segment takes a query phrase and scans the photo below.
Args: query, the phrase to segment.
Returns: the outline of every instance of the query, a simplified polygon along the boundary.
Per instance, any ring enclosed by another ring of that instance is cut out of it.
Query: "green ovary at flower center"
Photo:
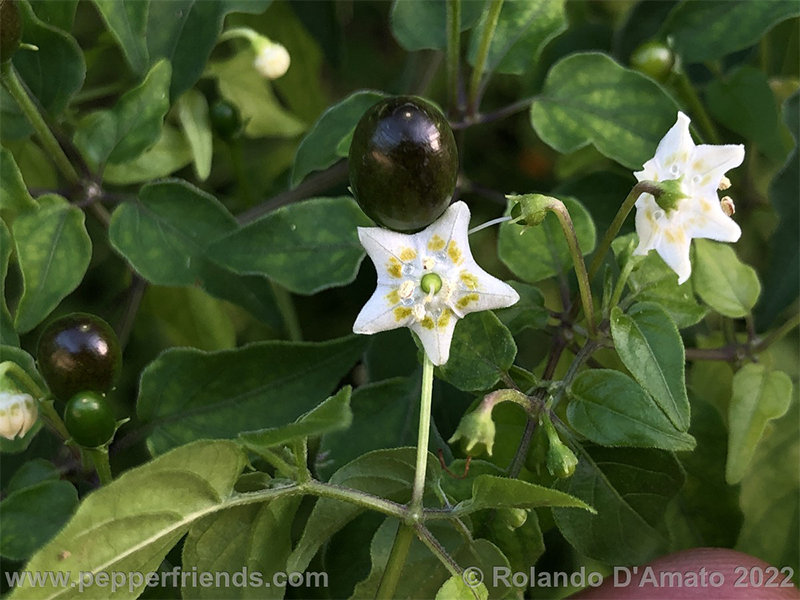
[[[420,279],[420,288],[427,294],[434,294],[438,293],[442,286],[442,279],[437,273],[427,273]]]

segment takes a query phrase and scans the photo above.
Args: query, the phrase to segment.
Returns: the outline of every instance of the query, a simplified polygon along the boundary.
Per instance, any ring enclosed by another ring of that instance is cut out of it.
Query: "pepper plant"
[[[782,569],[790,586],[800,571],[797,529],[800,496],[797,383],[798,373],[798,3],[787,1],[398,0],[394,2],[2,0],[0,196],[0,465],[1,589],[12,598],[110,597],[119,598],[561,598],[576,588],[506,585],[491,573],[592,569],[602,575],[676,551],[707,546],[737,549]],[[242,574],[244,584],[225,584],[218,574]],[[36,584],[28,574],[63,573]]]

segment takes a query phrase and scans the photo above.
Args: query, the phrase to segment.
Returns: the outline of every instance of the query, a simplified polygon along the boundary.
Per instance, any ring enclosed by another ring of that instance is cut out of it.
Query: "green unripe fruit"
[[[363,211],[379,225],[401,232],[413,232],[424,228],[435,220],[446,210],[454,193],[458,170],[458,154],[453,133],[445,117],[434,105],[418,97],[403,96],[383,99],[365,112],[355,129],[349,153],[349,174],[352,191]]]
[[[106,392],[112,388],[119,373],[121,365],[121,351],[117,337],[112,328],[104,321],[98,317],[87,313],[73,313],[52,321],[42,333],[38,344],[37,357],[39,368],[53,394],[64,402],[80,391]]]
[[[671,49],[661,42],[653,40],[640,45],[632,54],[630,61],[632,67],[658,81],[665,81],[669,75],[675,63],[675,58]]]
[[[225,141],[229,141],[235,138],[241,133],[242,127],[241,117],[237,108],[230,103],[224,100],[218,100],[209,108],[209,116],[213,131],[219,138]]]
[[[12,58],[20,44],[22,29],[18,6],[16,4],[16,0],[0,0],[0,62],[4,63]]]
[[[64,414],[64,423],[73,440],[82,447],[92,448],[100,446],[110,441],[116,429],[116,422],[106,400],[99,394],[92,392],[79,392],[70,399],[66,406]]]

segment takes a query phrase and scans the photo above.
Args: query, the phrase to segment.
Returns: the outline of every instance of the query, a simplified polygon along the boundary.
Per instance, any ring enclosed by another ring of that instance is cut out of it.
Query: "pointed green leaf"
[[[80,598],[84,595],[77,585],[80,572],[132,572],[146,573],[156,570],[170,548],[200,519],[224,508],[231,498],[233,486],[245,463],[244,453],[233,443],[224,441],[201,441],[183,447],[124,473],[111,483],[93,492],[83,500],[74,516],[53,540],[35,554],[25,568],[30,571],[67,571],[74,586],[18,587],[11,596],[14,600],[28,599],[44,600]],[[115,598],[125,599],[138,597],[145,585],[144,577],[139,586],[124,586],[116,591]],[[94,588],[104,596],[109,592],[105,589]]]
[[[571,399],[567,412],[570,425],[580,434],[597,444],[608,446],[648,447],[674,451],[691,450],[696,446],[692,435],[676,429],[653,400],[638,384],[621,372],[607,369],[593,369],[579,374],[570,388]]]
[[[514,274],[528,282],[536,282],[572,269],[572,259],[563,231],[555,214],[548,212],[543,224],[525,229],[520,225],[504,223],[500,226],[498,246],[499,257]],[[594,224],[589,213],[583,205],[573,198],[566,197],[561,199],[567,207],[574,225],[582,254],[588,254],[594,249],[596,236]]]
[[[18,214],[36,209],[37,203],[30,195],[12,153],[3,146],[0,150],[0,217],[10,225],[13,224],[13,218]]]
[[[459,575],[453,575],[441,586],[437,592],[434,600],[488,600],[489,594],[488,590],[483,582],[479,583],[477,587],[470,587],[465,582],[463,577]]]
[[[648,449],[624,449],[594,448],[588,453],[582,453],[573,477],[557,482],[558,489],[591,503],[596,510],[596,514],[572,509],[554,508],[553,514],[557,526],[568,541],[582,554],[609,564],[625,565],[643,563],[665,552],[668,541],[662,532],[664,516],[667,505],[683,484],[683,475],[680,465],[671,453]]]
[[[49,480],[56,480],[60,479],[60,470],[51,462],[42,458],[38,458],[26,462],[16,470],[6,486],[5,493],[10,494],[14,492],[37,484]]]
[[[7,305],[5,289],[5,281],[10,257],[12,252],[13,244],[13,240],[9,231],[4,221],[0,219],[0,344],[4,345],[15,346],[19,346],[19,338],[14,328],[14,322]]]
[[[652,156],[660,139],[675,122],[676,106],[673,101],[654,81],[639,73],[620,66],[606,55],[597,53],[580,53],[567,56],[553,66],[547,76],[542,92],[531,106],[531,121],[536,131],[545,142],[562,153],[572,152],[591,143],[604,155],[631,169],[637,169]]]
[[[243,431],[286,425],[314,406],[332,390],[353,365],[363,351],[365,341],[359,337],[351,336],[326,342],[291,342],[274,341],[254,343],[237,349],[210,353],[185,348],[168,350],[146,368],[142,374],[137,409],[138,416],[149,424],[151,430],[147,442],[153,454],[160,454],[173,447],[202,437],[215,438],[233,438]]]
[[[625,365],[642,387],[650,394],[672,423],[681,431],[689,429],[690,409],[685,385],[684,356],[683,342],[675,325],[666,313],[656,303],[644,302],[635,305],[625,314],[616,306],[611,313],[611,330],[616,350]]]
[[[447,42],[447,13],[446,2],[439,0],[419,0],[415,2],[409,2],[405,0],[394,0],[389,18],[392,33],[400,45],[407,51],[413,51],[427,49],[445,49]],[[460,30],[464,31],[473,27],[480,17],[486,3],[485,0],[473,0],[461,3],[461,17]]]
[[[502,323],[515,335],[528,328],[536,330],[544,329],[550,315],[544,305],[544,297],[541,291],[534,286],[514,281],[508,281],[509,285],[515,289],[520,296],[520,300],[513,306],[495,311],[495,313]]]
[[[733,380],[733,394],[729,408],[728,419],[729,428],[728,449],[728,457],[726,467],[726,479],[729,484],[735,484],[742,480],[747,471],[759,442],[764,435],[768,421],[782,417],[788,411],[791,401],[793,384],[788,375],[781,371],[770,371],[762,364],[748,364],[735,374]]]
[[[213,149],[212,144],[212,136],[207,102],[204,96],[197,90],[188,90],[177,100],[177,113],[185,135],[189,143],[193,156],[195,171],[201,182],[208,178],[211,169]]]
[[[311,172],[327,168],[348,154],[349,150],[349,140],[359,120],[366,110],[384,97],[384,93],[373,91],[357,91],[338,103],[332,106],[321,116],[301,142],[297,150],[291,177],[291,186],[295,187]],[[344,140],[348,140],[343,152],[338,149]]]
[[[4,532],[0,541],[0,556],[17,561],[25,560],[61,529],[73,513],[78,503],[77,490],[69,482],[57,480],[46,480],[10,493],[0,504],[0,526]]]
[[[149,62],[145,35],[146,31],[149,0],[93,0],[103,20],[119,45],[128,63],[135,74],[142,75],[146,72]]]
[[[22,273],[24,290],[15,314],[15,326],[18,332],[23,333],[31,330],[50,314],[60,301],[76,288],[82,280],[91,259],[91,241],[85,229],[84,214],[79,208],[69,205],[61,196],[47,195],[39,198],[40,206],[38,210],[21,215],[15,220],[13,230],[19,266]]]
[[[240,433],[238,439],[247,448],[257,453],[262,448],[268,448],[283,444],[295,439],[318,436],[328,432],[347,429],[352,422],[353,415],[350,408],[351,386],[345,386],[336,394],[330,397],[292,423],[284,426]]]
[[[755,269],[741,262],[729,245],[704,239],[696,239],[694,245],[694,256],[695,260],[693,278],[696,291],[704,302],[722,315],[734,318],[742,317],[749,313],[757,301],[762,289]]]
[[[168,87],[170,81],[171,67],[169,61],[160,61],[154,65],[141,84],[124,94],[112,109],[94,112],[83,117],[77,126],[74,142],[88,162],[94,169],[102,171],[106,163],[122,163],[136,158],[159,140],[165,115],[169,107]]]
[[[312,294],[324,289],[349,283],[354,279],[365,253],[357,237],[357,226],[367,226],[371,223],[351,197],[334,198],[314,198],[273,211],[260,219],[235,231],[211,245],[209,252],[215,261],[239,274],[268,276],[295,293]]]
[[[165,124],[156,143],[133,160],[116,164],[108,164],[103,173],[103,178],[106,183],[121,185],[146,182],[168,176],[192,162],[193,156],[191,147],[183,134],[174,127]]]
[[[517,349],[512,335],[490,310],[476,313],[471,313],[457,323],[453,337],[449,360],[437,370],[439,376],[461,390],[469,391],[484,390],[492,387],[507,371],[513,363]]]
[[[508,74],[521,74],[536,63],[541,51],[547,43],[566,28],[566,21],[564,9],[564,0],[506,0],[502,6],[489,49],[486,66],[486,72],[495,71]],[[488,12],[484,11],[482,18],[473,31],[468,50],[468,62],[474,66],[479,46],[485,27]]]

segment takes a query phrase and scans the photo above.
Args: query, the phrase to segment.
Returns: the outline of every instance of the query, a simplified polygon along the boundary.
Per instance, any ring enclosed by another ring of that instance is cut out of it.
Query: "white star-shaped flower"
[[[640,242],[634,254],[644,255],[654,248],[669,267],[678,274],[680,284],[685,282],[691,274],[690,245],[692,238],[706,238],[727,242],[737,242],[742,230],[724,211],[717,194],[717,189],[724,189],[729,183],[724,174],[742,163],[745,154],[743,145],[695,145],[689,131],[690,118],[679,111],[676,123],[661,140],[653,158],[644,163],[642,171],[634,173],[638,181],[661,182],[677,179],[683,196],[672,209],[664,210],[649,193],[640,195],[636,202],[636,229]]]
[[[468,313],[511,306],[519,300],[519,296],[513,288],[482,270],[472,257],[467,237],[470,214],[466,203],[456,202],[436,221],[420,232],[413,234],[403,234],[380,228],[358,228],[359,239],[377,269],[377,288],[357,317],[353,327],[355,334],[371,334],[406,326],[417,334],[427,355],[435,366],[447,362],[456,321]]]

